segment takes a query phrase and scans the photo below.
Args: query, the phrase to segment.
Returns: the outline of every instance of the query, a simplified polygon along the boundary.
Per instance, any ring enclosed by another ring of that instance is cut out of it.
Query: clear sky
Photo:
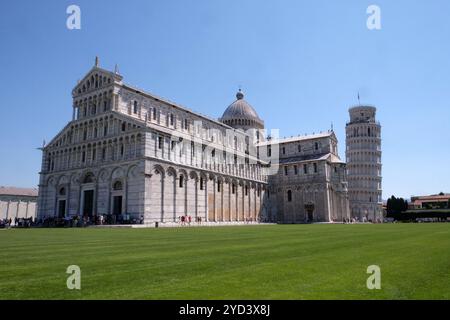
[[[2,1],[0,8],[0,155],[0,185],[37,186],[42,153],[37,149],[45,138],[47,142],[72,118],[71,90],[93,65],[95,55],[100,56],[100,66],[112,70],[117,62],[125,82],[149,91],[207,115],[217,118],[234,99],[237,88],[241,85],[248,101],[253,105],[268,128],[279,128],[281,137],[328,130],[332,121],[340,143],[338,152],[345,159],[345,124],[348,119],[348,108],[356,103],[359,90],[362,102],[378,106],[378,118],[382,124],[383,199],[393,194],[406,197],[416,194],[450,192],[450,1],[335,0],[251,1],[246,0],[112,1],[28,1]],[[71,3],[81,7],[81,30],[68,30],[66,9]],[[366,9],[373,3],[381,8],[381,30],[368,30]]]

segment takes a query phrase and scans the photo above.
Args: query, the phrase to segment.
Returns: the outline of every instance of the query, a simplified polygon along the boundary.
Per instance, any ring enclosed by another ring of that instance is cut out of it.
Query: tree
[[[408,210],[408,201],[402,198],[397,198],[394,196],[390,196],[392,197],[387,200],[387,213],[390,214],[398,214],[404,212]]]

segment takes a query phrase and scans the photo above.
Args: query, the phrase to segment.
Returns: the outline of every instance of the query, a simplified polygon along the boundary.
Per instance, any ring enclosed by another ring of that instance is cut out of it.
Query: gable
[[[74,97],[88,93],[99,89],[104,88],[113,84],[116,82],[121,82],[123,77],[117,73],[114,73],[98,67],[94,66],[83,78],[75,87],[72,91],[72,96]]]

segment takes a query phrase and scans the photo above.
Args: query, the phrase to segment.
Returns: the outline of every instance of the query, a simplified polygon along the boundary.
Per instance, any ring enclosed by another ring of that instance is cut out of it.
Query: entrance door
[[[313,210],[308,210],[307,212],[308,218],[308,222],[312,222],[313,220]]]
[[[314,218],[313,220],[314,204],[312,203],[307,203],[306,205],[305,203],[305,208],[307,216],[307,222],[313,222]]]
[[[93,214],[94,190],[87,190],[85,191],[84,192],[84,196],[83,211],[83,215],[86,216],[92,217]]]
[[[59,200],[58,211],[58,217],[60,218],[64,218],[66,214],[66,200]]]
[[[113,199],[113,214],[117,216],[122,214],[122,196],[114,196]]]

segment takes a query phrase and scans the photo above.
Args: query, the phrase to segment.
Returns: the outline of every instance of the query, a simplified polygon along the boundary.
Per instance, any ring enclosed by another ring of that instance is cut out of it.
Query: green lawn
[[[450,299],[450,224],[425,224],[341,225],[287,225],[198,228],[124,229],[44,229],[0,230],[0,299],[247,299]],[[66,286],[66,267],[73,264],[81,267],[81,290],[68,290]],[[368,265],[379,265],[381,269],[381,290],[368,290],[366,286]]]

